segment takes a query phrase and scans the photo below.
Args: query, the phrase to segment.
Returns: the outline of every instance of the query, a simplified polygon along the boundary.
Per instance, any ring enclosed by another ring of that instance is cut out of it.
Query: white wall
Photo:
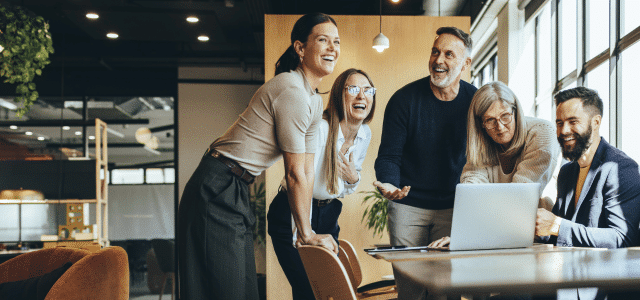
[[[236,84],[232,85],[228,84],[196,83],[179,83],[178,88],[178,136],[179,180],[179,194],[182,195],[184,187],[197,166],[204,152],[213,141],[224,133],[235,121],[239,114],[243,112],[252,96],[260,85]],[[228,76],[226,72],[221,71],[221,76]],[[189,72],[194,73],[193,67]],[[187,72],[182,69],[181,74]]]
[[[251,98],[260,86],[255,84],[189,83],[179,83],[177,104],[178,114],[177,124],[178,136],[178,181],[179,195],[181,195],[187,182],[199,163],[204,152],[214,140],[220,136],[232,125],[247,106]],[[257,81],[262,82],[264,78],[259,68],[249,69],[245,72],[240,68],[191,68],[179,68],[179,80],[189,79],[222,80]],[[264,247],[256,246],[256,268],[259,273],[266,273]]]
[[[173,239],[175,235],[174,232],[175,225],[174,200],[174,190],[175,188],[173,184],[148,184],[144,185],[113,185],[109,186],[109,240],[143,239],[148,240],[156,238]],[[95,214],[94,209],[91,214]]]

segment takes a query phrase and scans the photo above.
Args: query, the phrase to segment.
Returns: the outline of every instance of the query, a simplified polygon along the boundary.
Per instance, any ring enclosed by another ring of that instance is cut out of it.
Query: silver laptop
[[[540,183],[493,183],[491,184],[458,184],[456,188],[449,250],[472,250],[527,247],[533,244],[535,228],[535,222],[539,198]]]

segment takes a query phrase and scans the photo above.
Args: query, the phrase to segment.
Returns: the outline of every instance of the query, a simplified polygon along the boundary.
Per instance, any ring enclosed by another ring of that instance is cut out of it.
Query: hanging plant
[[[37,16],[21,7],[0,3],[0,77],[4,77],[4,83],[15,84],[17,97],[13,98],[15,102],[22,103],[22,107],[17,110],[17,117],[25,114],[38,97],[36,86],[33,82],[34,76],[42,74],[42,69],[50,63],[48,55],[54,52],[48,23],[42,17]]]

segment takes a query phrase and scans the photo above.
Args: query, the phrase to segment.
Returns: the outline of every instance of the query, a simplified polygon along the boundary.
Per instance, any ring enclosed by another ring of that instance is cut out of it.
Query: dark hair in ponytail
[[[278,60],[275,65],[276,68],[275,75],[285,72],[288,72],[296,69],[300,61],[300,59],[293,46],[294,41],[299,41],[306,44],[309,35],[311,34],[313,27],[319,24],[330,22],[337,26],[337,25],[334,19],[328,15],[321,13],[311,13],[303,16],[296,21],[291,33],[291,44]]]

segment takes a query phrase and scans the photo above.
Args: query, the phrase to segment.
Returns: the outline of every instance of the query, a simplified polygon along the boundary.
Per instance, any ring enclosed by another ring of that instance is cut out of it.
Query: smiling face
[[[493,139],[493,141],[501,145],[506,149],[510,145],[515,133],[516,122],[513,108],[509,105],[500,100],[498,101],[494,101],[484,115],[482,119],[485,130],[489,136]],[[499,120],[503,119],[503,121],[508,119],[509,114],[512,114],[511,120],[508,124],[504,124]]]
[[[294,42],[294,46],[301,59],[303,69],[308,76],[310,75],[319,79],[332,73],[340,53],[340,40],[337,27],[332,22],[326,22],[314,26],[312,31],[307,40],[304,44],[299,41]]]
[[[465,52],[464,42],[457,37],[451,34],[441,34],[434,42],[430,58],[429,64],[432,84],[440,88],[445,88],[450,86],[455,82],[460,80],[461,72],[465,70],[470,61]]]
[[[345,84],[343,95],[347,121],[352,122],[362,123],[369,114],[373,106],[374,96],[370,95],[365,95],[364,89],[371,86],[368,80],[363,74],[355,73],[348,78]],[[347,90],[347,86],[358,86],[360,89],[359,93],[355,96],[351,95]]]
[[[567,160],[576,161],[585,153],[592,143],[594,136],[598,134],[600,121],[599,115],[592,116],[590,112],[584,108],[579,98],[573,98],[558,105],[556,113],[557,138],[562,148],[563,155]]]

